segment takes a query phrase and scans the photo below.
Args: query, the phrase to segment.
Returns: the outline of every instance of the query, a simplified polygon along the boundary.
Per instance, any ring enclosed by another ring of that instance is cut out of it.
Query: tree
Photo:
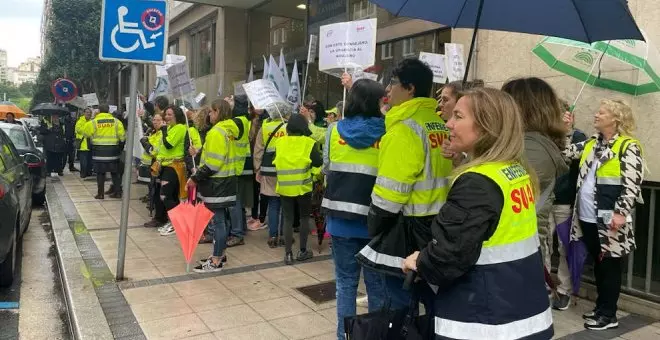
[[[50,91],[51,84],[55,80],[62,77],[67,77],[76,83],[80,93],[96,92],[99,98],[107,98],[116,63],[103,63],[98,58],[98,48],[100,31],[101,1],[79,0],[52,0],[51,4],[50,21],[45,38],[46,51],[38,78],[34,88],[33,105],[40,102],[50,102],[54,100]]]

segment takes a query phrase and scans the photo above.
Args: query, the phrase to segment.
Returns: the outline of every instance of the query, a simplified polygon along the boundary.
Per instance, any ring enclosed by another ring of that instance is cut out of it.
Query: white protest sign
[[[195,84],[190,77],[188,66],[186,62],[182,62],[171,65],[167,67],[167,72],[168,76],[170,93],[171,93],[176,97],[182,97],[187,94],[196,92]]]
[[[111,114],[112,114],[117,111],[118,107],[114,105],[109,105],[109,110],[111,112],[107,112]]]
[[[316,35],[310,35],[309,42],[308,52],[307,61],[309,63],[313,63],[315,60],[317,55],[318,45],[318,36]]]
[[[194,98],[194,100],[197,104],[201,104],[203,100],[204,100],[206,96],[205,93],[201,92]]]
[[[272,82],[268,80],[259,79],[249,83],[242,85],[250,101],[253,105],[255,109],[264,109],[276,103],[286,103],[284,99],[281,96],[278,90]]]
[[[442,84],[446,83],[447,78],[446,63],[446,55],[424,52],[420,52],[419,59],[430,67],[433,72],[434,77],[433,82]]]
[[[72,100],[68,102],[70,104],[79,108],[83,109],[87,107],[88,106],[86,102],[83,97],[77,96]]]
[[[92,106],[99,105],[99,101],[96,93],[91,93],[87,94],[83,94],[83,98],[88,106]]]
[[[376,35],[377,31],[377,19],[368,19],[367,20],[353,21],[321,26],[320,31],[319,58],[319,70],[326,73],[339,77],[343,74],[346,69],[352,70],[358,68],[365,69],[375,64]]]
[[[377,81],[378,77],[378,75],[373,73],[365,72],[361,69],[357,68],[359,69],[355,69],[351,77],[352,77],[353,82],[354,82],[360,79],[369,79],[375,81]]]
[[[462,44],[446,43],[445,42],[446,68],[448,76],[450,82],[458,80],[462,80],[465,74],[464,49]]]
[[[237,81],[233,82],[234,90],[234,95],[245,95],[245,90],[243,89],[243,85],[247,82],[246,81],[242,81]]]
[[[166,56],[166,61],[164,65],[156,65],[156,73],[157,77],[167,77],[167,67],[168,67],[174,64],[186,62],[186,56],[180,55],[175,55],[169,54],[167,55]]]

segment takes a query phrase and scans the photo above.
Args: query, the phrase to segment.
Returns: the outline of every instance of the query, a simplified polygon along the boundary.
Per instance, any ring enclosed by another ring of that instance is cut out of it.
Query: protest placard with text
[[[347,70],[353,71],[358,68],[365,69],[375,64],[375,56],[377,23],[377,19],[366,19],[368,20],[351,21],[322,26],[320,30],[319,57],[319,70],[326,73],[339,77]]]

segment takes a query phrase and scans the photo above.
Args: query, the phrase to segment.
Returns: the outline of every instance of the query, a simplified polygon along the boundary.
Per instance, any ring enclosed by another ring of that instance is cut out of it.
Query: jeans
[[[269,237],[277,237],[278,235],[282,235],[282,231],[278,229],[280,224],[280,220],[281,214],[280,210],[281,206],[281,202],[280,197],[276,196],[262,196],[267,197],[268,201],[268,219],[269,233]]]
[[[214,240],[213,245],[213,256],[219,257],[223,255],[225,251],[226,247],[226,241],[228,234],[228,230],[227,226],[228,222],[227,215],[227,208],[212,209],[214,215],[210,222],[210,228],[214,230],[214,234],[213,236]]]
[[[231,226],[230,235],[234,237],[240,238],[244,238],[247,227],[246,216],[242,204],[237,195],[236,204],[230,208],[231,220]]]
[[[619,299],[622,280],[622,270],[624,257],[601,257],[601,250],[597,224],[580,221],[580,225],[583,233],[582,239],[586,246],[587,250],[594,260],[594,273],[597,290],[596,310],[602,315],[608,317],[613,317],[616,315],[618,299]]]
[[[412,296],[411,292],[403,289],[404,279],[396,276],[387,275],[383,275],[383,283],[385,291],[386,297],[389,301],[391,310],[403,309],[408,307],[410,303]],[[334,242],[333,245],[334,248]]]
[[[344,318],[350,316],[356,316],[356,303],[357,291],[361,269],[363,273],[368,296],[369,312],[375,312],[382,308],[385,297],[385,291],[381,275],[370,269],[362,266],[356,261],[355,256],[361,249],[369,243],[369,239],[348,238],[332,236],[332,254],[335,265],[337,312],[337,340],[344,340]]]
[[[559,264],[558,273],[559,284],[557,287],[557,292],[564,295],[571,295],[572,291],[572,286],[570,272],[568,266],[566,254],[566,249],[560,239],[558,239]],[[570,205],[553,205],[552,210],[549,216],[549,223],[550,233],[547,240],[550,242],[550,250],[554,249],[553,243],[557,225],[562,223],[571,218],[572,210]]]
[[[78,153],[80,160],[80,174],[81,178],[84,178],[91,175],[92,171],[91,172],[92,162],[91,155],[91,151],[83,151],[79,150]]]

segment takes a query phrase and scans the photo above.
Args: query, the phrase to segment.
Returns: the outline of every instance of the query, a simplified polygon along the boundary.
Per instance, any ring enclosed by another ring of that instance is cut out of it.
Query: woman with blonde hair
[[[447,200],[434,220],[431,229],[432,237],[425,248],[407,257],[403,265],[403,272],[416,271],[419,276],[435,289],[431,311],[434,319],[436,339],[550,339],[553,335],[552,315],[546,292],[536,222],[535,201],[537,184],[534,173],[524,159],[524,134],[522,117],[514,100],[510,95],[496,89],[480,88],[468,91],[459,99],[447,124],[451,138],[451,149],[468,154],[470,161],[455,170]]]
[[[538,228],[544,264],[548,271],[551,267],[551,246],[552,238],[550,224],[550,216],[554,199],[554,189],[557,178],[568,172],[569,168],[562,156],[561,150],[565,148],[567,130],[564,126],[562,120],[564,111],[560,105],[560,101],[555,92],[549,84],[542,79],[532,77],[511,80],[502,86],[502,90],[512,96],[518,105],[522,120],[525,133],[524,138],[524,154],[527,160],[538,176],[540,186],[538,199],[536,200],[538,223]]]
[[[601,330],[618,327],[616,315],[624,258],[635,249],[635,242],[632,215],[636,203],[643,203],[641,193],[641,185],[644,175],[644,161],[642,157],[641,143],[631,135],[635,128],[635,123],[631,108],[621,100],[603,100],[598,111],[594,115],[594,127],[599,132],[586,141],[570,145],[564,152],[569,159],[579,160],[580,170],[577,185],[577,195],[571,230],[571,240],[582,239],[594,261],[594,272],[598,294],[595,309],[584,314],[585,322],[584,327],[593,330]],[[568,126],[572,124],[572,117],[565,114],[564,119]]]

